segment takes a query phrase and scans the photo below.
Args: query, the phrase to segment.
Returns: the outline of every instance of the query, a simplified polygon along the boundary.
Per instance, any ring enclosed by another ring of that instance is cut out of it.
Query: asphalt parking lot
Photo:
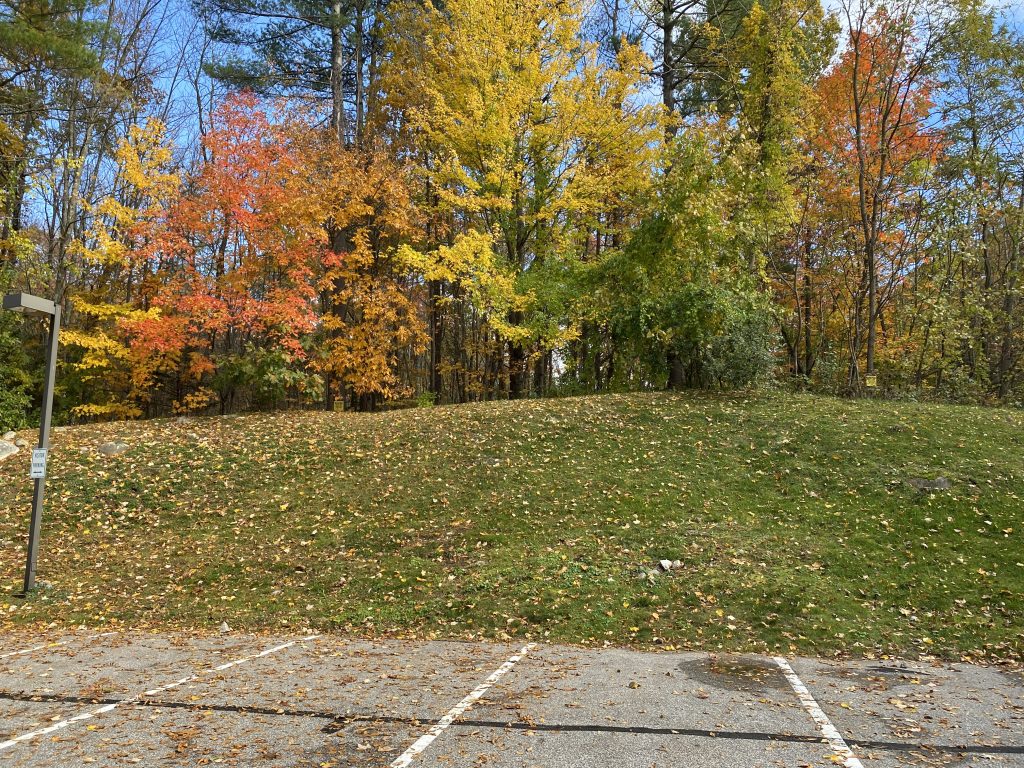
[[[1024,676],[999,668],[883,661],[838,662],[807,659],[583,649],[546,645],[351,640],[332,636],[199,636],[133,632],[0,636],[0,766],[277,766],[486,767],[633,768],[744,766],[1024,766]]]

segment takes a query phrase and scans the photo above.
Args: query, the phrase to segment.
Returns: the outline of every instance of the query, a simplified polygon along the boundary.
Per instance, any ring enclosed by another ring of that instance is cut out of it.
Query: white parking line
[[[84,712],[46,727],[17,736],[0,743],[0,751],[4,751],[22,742],[66,728],[74,723],[89,719],[123,706],[137,703],[144,697],[162,693],[215,672],[220,671],[279,652],[301,642],[307,642],[317,639],[321,635],[312,635],[284,643],[253,655],[222,664],[209,670],[193,674],[166,685],[151,689],[122,700],[105,705],[95,710]]]
[[[773,659],[783,673],[791,687],[799,698],[804,708],[815,721],[819,729],[835,753],[841,757],[845,768],[863,768],[863,764],[854,754],[846,742],[810,693],[808,689],[796,674],[787,660],[781,656]]]
[[[530,643],[525,646],[515,655],[511,657],[494,672],[482,683],[450,710],[425,734],[418,739],[400,756],[390,764],[390,768],[407,768],[419,754],[420,754],[460,716],[485,694],[503,676],[508,673],[523,656],[535,647],[536,643]]]
[[[88,641],[118,634],[117,632],[107,632],[99,634],[87,636],[84,638],[73,638],[61,641],[43,644],[28,648],[7,652],[0,654],[0,659],[3,659],[15,656],[24,655],[38,651],[56,648],[78,641]]]

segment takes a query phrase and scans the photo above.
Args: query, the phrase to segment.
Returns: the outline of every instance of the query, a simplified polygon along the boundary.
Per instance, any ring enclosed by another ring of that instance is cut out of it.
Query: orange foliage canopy
[[[153,274],[147,286],[148,300],[163,311],[160,318],[135,329],[138,342],[164,351],[191,345],[216,350],[220,335],[267,336],[297,355],[303,354],[298,337],[314,328],[315,277],[319,231],[301,212],[301,201],[307,191],[300,158],[284,127],[273,124],[251,97],[241,96],[227,101],[218,113],[217,128],[204,137],[204,149],[209,161],[203,164],[151,234],[143,251],[135,255],[146,260]]]
[[[134,348],[162,357],[166,368],[188,361],[182,372],[187,383],[198,386],[217,369],[217,358],[256,345],[283,349],[289,359],[314,370],[329,371],[356,393],[394,394],[394,348],[422,344],[423,333],[413,304],[397,284],[404,270],[396,255],[398,243],[412,234],[412,208],[401,169],[374,155],[342,147],[301,117],[269,113],[255,97],[243,94],[227,99],[216,115],[215,126],[202,140],[205,160],[166,209],[166,216],[146,221],[148,230],[131,257],[147,272],[141,301],[160,311],[127,326]]]
[[[913,36],[880,9],[864,29],[851,31],[849,44],[837,63],[819,81],[817,87],[818,115],[817,130],[810,139],[816,170],[822,180],[826,197],[852,219],[861,215],[853,209],[858,205],[858,188],[863,183],[866,208],[884,216],[886,207],[899,204],[903,196],[914,188],[921,175],[917,170],[936,159],[942,147],[941,136],[927,127],[932,105],[932,85],[920,68],[922,64],[912,58],[910,49],[915,43]]]

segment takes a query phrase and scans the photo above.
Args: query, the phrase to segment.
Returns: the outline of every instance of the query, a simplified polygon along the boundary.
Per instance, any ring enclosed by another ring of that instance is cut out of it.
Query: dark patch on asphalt
[[[425,728],[416,720],[403,721],[400,717],[393,722],[377,719],[353,719],[346,723],[332,723],[322,732],[338,737],[325,743],[305,760],[297,764],[296,768],[319,767],[326,765],[353,768],[360,766],[371,766],[378,768],[391,762],[405,747],[419,736],[419,732],[414,735],[396,739],[395,725]]]
[[[1018,670],[1000,669],[1000,673],[1010,681],[1011,685],[1024,687],[1024,671]],[[1024,701],[1024,692],[1022,692],[1021,696]]]
[[[931,673],[922,670],[918,670],[905,666],[893,666],[876,665],[863,668],[867,672],[883,675],[898,675],[911,678],[931,675]]]
[[[916,681],[926,678],[930,681],[935,679],[933,673],[898,664],[890,665],[883,665],[879,664],[868,666],[839,666],[831,667],[827,671],[841,678],[855,680],[869,687],[864,690],[877,691],[886,691],[892,688],[907,685],[914,685]]]
[[[757,693],[767,689],[788,691],[788,684],[778,668],[772,661],[760,658],[731,655],[712,655],[708,657],[697,657],[680,662],[676,667],[693,679],[720,689],[750,693]]]

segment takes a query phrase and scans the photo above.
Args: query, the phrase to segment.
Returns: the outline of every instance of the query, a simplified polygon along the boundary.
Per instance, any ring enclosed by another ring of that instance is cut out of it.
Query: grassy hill
[[[25,451],[0,465],[0,605],[6,623],[52,622],[109,625],[275,629],[307,627],[360,633],[475,638],[535,637],[576,642],[799,652],[1024,658],[1024,414],[1012,411],[776,395],[736,396],[640,394],[435,408],[378,414],[293,413],[101,425],[66,429],[55,436],[39,578],[49,584],[27,600],[17,599],[30,498]],[[942,477],[953,483],[949,491],[918,491],[906,481]],[[116,438],[131,446],[120,457],[102,457],[95,447]],[[681,560],[679,570],[657,572],[660,559]]]

